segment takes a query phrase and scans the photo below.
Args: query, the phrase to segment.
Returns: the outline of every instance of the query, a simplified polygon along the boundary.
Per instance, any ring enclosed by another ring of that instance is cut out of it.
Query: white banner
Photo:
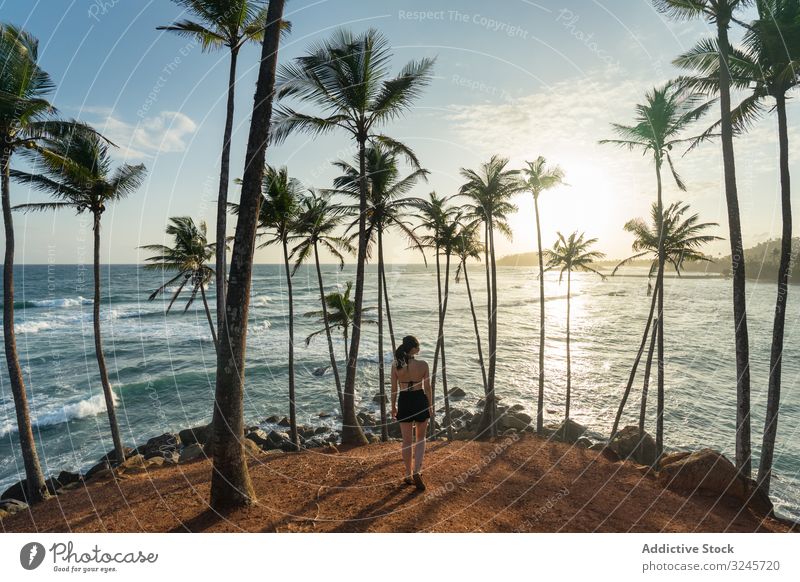
[[[268,581],[285,577],[292,580],[358,581],[367,579],[404,580],[421,575],[470,580],[497,580],[499,576],[513,576],[515,580],[550,579],[568,574],[568,580],[591,579],[599,575],[616,582],[627,580],[799,580],[798,554],[800,538],[792,534],[243,534],[33,534],[0,534],[0,570],[3,580],[100,580],[187,579],[228,581],[232,576],[257,575]]]

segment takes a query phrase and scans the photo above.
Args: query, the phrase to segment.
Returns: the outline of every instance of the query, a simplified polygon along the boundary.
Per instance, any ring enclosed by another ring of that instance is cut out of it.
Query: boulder
[[[365,436],[370,444],[376,444],[382,441],[379,435],[372,433],[367,433]]]
[[[373,402],[376,403],[380,404],[382,397],[383,396],[379,393],[378,393],[374,395],[372,399]]]
[[[177,434],[181,443],[186,446],[197,443],[204,445],[210,442],[213,432],[213,427],[212,422],[208,424],[194,427],[182,430]]]
[[[324,412],[320,412],[318,415],[319,418],[327,418],[331,416],[331,414],[323,411]]]
[[[142,455],[147,459],[156,456],[162,456],[166,453],[171,453],[178,450],[181,443],[179,435],[172,433],[166,433],[149,439],[145,444],[138,447],[135,452]]]
[[[520,412],[524,410],[524,406],[520,404],[515,404],[511,406],[508,409],[509,412]]]
[[[190,445],[183,448],[180,453],[179,458],[179,463],[184,463],[192,461],[201,458],[205,458],[206,456],[203,445],[196,443]]]
[[[715,496],[729,495],[744,502],[749,498],[749,488],[747,482],[740,478],[736,467],[723,455],[717,451],[707,448],[684,455],[678,459],[673,459],[658,471],[658,479],[665,487],[682,493]]]
[[[589,449],[592,445],[593,444],[591,440],[585,437],[580,437],[575,443],[576,447],[582,448]]]
[[[137,454],[131,456],[117,467],[125,472],[132,473],[142,472],[142,471],[146,470],[147,464],[145,457],[141,454]]]
[[[271,415],[264,420],[265,423],[269,423],[276,424],[280,422],[281,418],[280,416],[275,415]]]
[[[24,502],[17,499],[4,499],[0,501],[0,511],[2,511],[9,515],[19,512],[28,508],[28,504]]]
[[[273,430],[266,435],[266,440],[267,442],[264,446],[264,448],[275,449],[282,449],[285,442],[291,444],[289,436],[287,433]]]
[[[270,442],[267,434],[264,430],[260,429],[256,429],[256,430],[249,432],[245,435],[245,440],[252,442],[257,446],[261,448],[266,448]]]
[[[313,434],[316,435],[322,434],[328,431],[328,428],[324,426],[319,426],[314,429]]]
[[[10,515],[9,513],[2,509],[0,509],[0,521],[1,521],[9,515]]]
[[[109,470],[111,466],[107,460],[102,460],[102,461],[93,466],[86,472],[84,476],[84,480],[88,480],[98,476],[101,472]]]
[[[57,494],[61,494],[68,491],[80,488],[84,485],[83,481],[75,482],[65,485],[58,489]]]
[[[508,413],[508,412],[499,417],[498,422],[498,426],[501,431],[504,431],[508,429],[513,429],[519,431],[523,431],[528,426],[529,426],[532,420],[530,416],[522,412]]]
[[[608,448],[617,454],[620,459],[630,459],[640,464],[652,466],[656,463],[657,457],[655,441],[651,435],[645,432],[640,436],[638,426],[627,426],[617,432],[608,444]]]
[[[460,399],[465,397],[466,396],[466,392],[462,389],[460,387],[456,387],[449,391],[449,397],[453,399]]]
[[[14,500],[21,499],[26,499],[25,491],[26,485],[26,480],[23,479],[10,487],[3,492],[0,496],[0,500],[5,500],[10,499]]]
[[[147,469],[156,468],[163,466],[166,462],[165,457],[161,456],[156,456],[145,460],[145,466]]]
[[[327,370],[328,370],[329,366],[323,366],[317,368],[312,372],[314,376],[315,376],[319,377],[324,375]]]
[[[553,439],[568,443],[575,443],[586,431],[586,427],[570,419],[559,424],[552,436]]]
[[[280,426],[287,427],[291,426],[290,420],[287,417],[283,417],[276,423]]]

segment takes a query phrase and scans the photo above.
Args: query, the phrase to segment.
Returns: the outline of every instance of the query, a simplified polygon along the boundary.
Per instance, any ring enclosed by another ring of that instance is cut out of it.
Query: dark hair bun
[[[397,370],[407,365],[410,350],[419,347],[419,342],[414,336],[408,335],[403,338],[401,344],[397,349],[395,353],[395,363]]]

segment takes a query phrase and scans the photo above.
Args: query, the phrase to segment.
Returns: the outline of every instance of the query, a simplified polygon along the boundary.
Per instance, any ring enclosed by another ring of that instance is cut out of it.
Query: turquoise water
[[[147,296],[167,279],[136,266],[104,266],[102,320],[105,348],[124,443],[134,447],[152,436],[210,421],[213,396],[215,356],[200,298],[185,314],[180,298],[167,316],[167,297],[149,303]],[[35,433],[45,474],[86,469],[112,447],[94,352],[91,316],[91,266],[19,266],[16,271],[17,341],[29,393]],[[730,280],[686,277],[666,281],[666,382],[665,445],[675,449],[711,446],[733,458],[735,410],[735,374]],[[573,380],[571,417],[602,434],[608,433],[638,345],[649,305],[645,272],[635,269],[605,281],[581,273],[573,276],[571,340]],[[253,281],[247,356],[245,418],[252,425],[273,414],[288,414],[286,289],[282,265],[257,265]],[[534,416],[538,355],[538,294],[535,268],[498,268],[499,324],[497,390],[505,404],[521,404]],[[790,290],[783,378],[783,402],[776,449],[773,494],[779,512],[800,519],[800,445],[795,433],[800,419],[800,320],[800,286]],[[336,425],[335,418],[320,420],[319,412],[336,414],[338,406],[332,375],[314,376],[313,371],[329,363],[324,334],[306,346],[304,338],[319,327],[302,313],[320,308],[315,270],[303,266],[295,275],[297,410],[299,423]],[[386,270],[396,335],[414,334],[421,340],[421,357],[432,358],[436,328],[436,272],[423,266],[389,265]],[[465,284],[452,282],[446,329],[449,384],[466,390],[465,405],[474,404],[483,392]],[[747,288],[751,347],[754,453],[758,455],[763,424],[775,284],[750,281]],[[566,283],[559,285],[556,274],[547,274],[546,422],[559,422],[564,406]],[[0,378],[0,490],[19,479],[23,473],[7,371],[2,367]],[[362,409],[375,409],[371,398],[377,391],[377,328],[366,325],[360,355],[358,398]],[[485,342],[485,274],[477,263],[469,272]],[[352,277],[352,270],[326,265],[322,270],[328,292]],[[365,305],[377,304],[376,276],[368,269]],[[625,419],[634,423],[639,400],[635,391]],[[341,359],[344,341],[337,337],[336,348]],[[385,361],[391,358],[387,331]],[[214,287],[208,294],[213,311]]]

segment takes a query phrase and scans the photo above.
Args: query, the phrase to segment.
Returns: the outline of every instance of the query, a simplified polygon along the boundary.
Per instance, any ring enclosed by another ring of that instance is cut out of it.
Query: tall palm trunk
[[[100,282],[100,216],[95,214],[93,218],[93,267],[94,283],[93,316],[94,339],[96,356],[107,409],[112,438],[116,456],[116,461],[120,463],[125,460],[125,456],[118,425],[113,397],[113,391],[109,381],[105,359],[102,347],[100,321],[100,305],[101,301]]]
[[[14,292],[13,269],[15,243],[10,198],[10,164],[11,150],[4,148],[0,154],[0,170],[2,170],[2,205],[5,234],[3,316],[3,328],[5,351],[11,389],[14,402],[23,461],[26,477],[26,502],[32,504],[46,499],[49,495],[37,453],[33,435],[26,390],[17,352],[14,325]]]
[[[388,441],[388,427],[386,407],[384,357],[383,334],[383,289],[384,283],[383,278],[382,229],[379,224],[377,229],[378,251],[378,342],[379,376],[380,411],[381,427],[381,439],[384,443]]]
[[[482,346],[479,329],[478,322],[468,277],[467,266],[466,261],[463,261],[462,264],[464,276],[473,322],[477,345],[479,363],[481,371],[485,397],[488,392],[488,384]]]
[[[443,300],[439,326],[440,330],[439,334],[441,343],[442,371],[442,381],[443,395],[445,407],[445,423],[449,440],[453,440],[453,435],[451,423],[447,377],[445,348],[444,325],[446,315],[449,293],[450,254],[448,252],[446,259],[445,279]]]
[[[735,170],[730,93],[730,74],[727,64],[730,47],[728,37],[729,19],[720,17],[716,22],[719,42],[720,80],[720,122],[725,188],[729,227],[729,237],[731,249],[733,284],[733,306],[735,333],[736,367],[737,374],[736,465],[740,475],[749,478],[751,473],[750,383],[749,354],[749,343],[746,312],[745,259],[741,228]]]
[[[566,366],[567,370],[566,399],[565,424],[565,436],[567,430],[566,425],[566,421],[569,421],[570,415],[571,393],[571,364],[570,341],[570,310],[571,288],[571,270],[568,268],[567,303],[566,330]]]
[[[639,364],[647,343],[650,333],[650,327],[652,323],[657,299],[658,292],[657,288],[652,297],[650,308],[645,328],[636,357],[633,364],[625,390],[616,414],[614,424],[609,438],[613,438],[617,433],[622,414],[633,385]],[[653,357],[650,353],[648,358]]]
[[[390,307],[388,289],[386,278],[385,267],[382,250],[381,249],[380,255],[381,269],[383,284],[383,289],[386,313],[392,348],[393,355],[397,349]]]
[[[659,462],[663,452],[664,420],[664,393],[665,389],[664,380],[665,371],[664,366],[664,333],[663,329],[664,315],[663,311],[664,299],[664,274],[665,262],[663,204],[661,170],[661,159],[656,161],[657,189],[658,239],[658,269],[656,282],[657,304],[657,313],[655,322],[657,339],[657,408],[656,431],[656,458]],[[648,357],[648,367],[652,359],[652,351]],[[649,374],[645,380],[649,382]]]
[[[487,382],[489,387],[479,432],[485,436],[487,428],[490,436],[497,436],[495,382],[497,339],[497,289],[496,258],[493,235],[493,221],[491,213],[488,217],[488,241],[489,251],[488,262],[490,275],[489,328],[489,365],[487,377]]]
[[[431,388],[432,400],[430,404],[436,412],[435,403],[435,393],[437,374],[438,363],[442,345],[442,296],[441,279],[440,258],[439,254],[440,250],[438,244],[435,248],[436,264],[437,288],[438,322],[436,346],[435,347],[433,370],[431,376]],[[433,418],[429,424],[431,439],[435,439],[435,418]],[[434,233],[434,237],[438,237],[438,233]]]
[[[542,242],[540,222],[540,216],[538,206],[538,195],[534,194],[534,203],[536,222],[538,250],[539,274],[539,292],[540,314],[539,361],[538,390],[536,428],[537,434],[541,435],[543,431],[544,387],[544,361],[545,339],[545,303],[544,280],[544,268],[542,252]]]
[[[367,440],[364,435],[355,412],[355,387],[361,330],[364,281],[367,245],[366,222],[367,200],[366,149],[366,131],[362,129],[358,138],[360,179],[359,184],[359,238],[356,271],[353,325],[347,363],[346,379],[344,389],[344,407],[342,433],[341,439],[343,444],[366,444]]]
[[[299,447],[299,439],[296,420],[295,384],[294,363],[294,323],[293,292],[291,276],[288,253],[288,242],[286,236],[282,236],[282,243],[284,258],[284,262],[287,285],[289,313],[289,341],[288,360],[289,382],[289,399],[290,441],[297,447]]]
[[[317,275],[320,294],[320,299],[322,307],[323,317],[330,358],[331,366],[333,372],[340,408],[343,413],[343,398],[341,382],[338,369],[338,365],[336,360],[331,332],[329,323],[320,264],[317,244],[315,241],[314,246],[314,252]]]
[[[204,308],[210,329],[212,337],[213,342],[216,350],[218,350],[218,342],[217,337],[214,326],[213,321],[209,308],[205,291],[203,284],[201,284],[200,289]]]
[[[215,401],[213,417],[213,468],[210,493],[210,507],[215,510],[252,504],[256,499],[246,464],[243,441],[244,435],[243,398],[247,325],[256,230],[262,195],[261,189],[272,108],[281,21],[285,0],[271,0],[268,9],[252,118],[248,141],[240,202],[240,212],[237,221],[225,307],[225,324],[220,329],[220,349],[218,353]]]
[[[216,257],[216,304],[217,326],[219,330],[225,323],[225,300],[227,267],[226,262],[227,208],[227,199],[230,170],[230,158],[232,129],[234,118],[236,70],[239,48],[231,48],[231,57],[227,98],[226,120],[225,124],[221,157],[219,186],[218,191],[216,245],[215,253]]]
[[[344,326],[343,332],[344,346],[345,350],[345,354],[346,358],[349,353],[349,343],[348,326]]]
[[[782,229],[781,252],[779,262],[778,285],[770,360],[770,369],[767,400],[767,409],[758,476],[758,485],[765,495],[769,493],[775,442],[777,430],[780,403],[782,358],[786,309],[788,294],[792,247],[792,223],[789,162],[788,157],[788,131],[785,95],[776,96],[778,121],[782,219]]]
[[[658,323],[657,321],[652,331],[645,368],[640,408],[639,425],[639,438],[643,438],[646,413],[647,399],[649,387],[650,376],[654,350],[657,339]]]

